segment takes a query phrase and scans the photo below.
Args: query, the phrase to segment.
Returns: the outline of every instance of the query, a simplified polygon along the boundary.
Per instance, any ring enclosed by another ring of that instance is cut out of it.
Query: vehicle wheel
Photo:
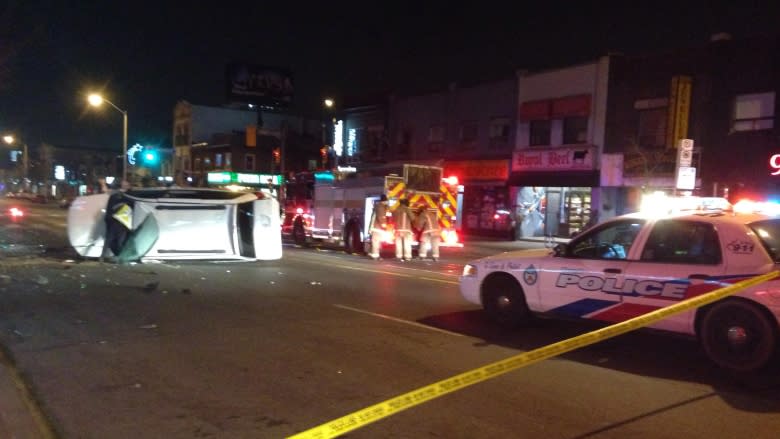
[[[345,232],[344,241],[345,252],[353,254],[359,254],[363,252],[363,247],[360,236],[360,232],[358,228],[355,224],[349,224]]]
[[[306,246],[307,244],[305,232],[303,225],[302,219],[297,219],[294,224],[293,229],[293,234],[292,232],[294,243],[299,246]]]
[[[752,371],[760,369],[769,363],[773,356],[777,345],[777,324],[759,306],[744,300],[727,300],[713,305],[707,310],[701,320],[698,335],[703,348],[711,360],[722,367],[738,371]]]
[[[507,274],[499,273],[487,277],[483,283],[482,288],[482,297],[483,307],[489,317],[501,326],[509,328],[514,328],[528,322],[531,316],[522,288],[514,278]]]

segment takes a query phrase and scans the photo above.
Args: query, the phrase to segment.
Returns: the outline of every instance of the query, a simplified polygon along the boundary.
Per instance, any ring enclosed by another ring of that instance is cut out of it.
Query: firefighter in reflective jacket
[[[437,261],[439,258],[439,248],[441,233],[435,209],[433,210],[426,209],[422,205],[418,210],[415,226],[421,233],[419,249],[419,259],[425,259],[430,248],[432,260]]]
[[[370,257],[377,261],[380,257],[380,252],[381,242],[386,229],[387,221],[386,216],[388,207],[388,203],[386,195],[382,194],[379,200],[375,203],[370,233],[371,233],[371,250]]]
[[[401,199],[400,204],[394,212],[393,216],[395,228],[395,236],[396,258],[400,261],[412,259],[412,250],[413,232],[412,225],[414,218],[413,213],[409,207],[409,203],[408,199]]]

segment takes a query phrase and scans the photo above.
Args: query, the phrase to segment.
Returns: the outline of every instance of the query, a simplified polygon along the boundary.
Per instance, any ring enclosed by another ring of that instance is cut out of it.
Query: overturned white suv
[[[261,194],[198,188],[142,188],[76,197],[69,208],[67,220],[70,244],[80,256],[88,258],[112,257],[121,262],[149,259],[162,260],[176,259],[241,260],[273,260],[282,258],[279,203],[275,198]]]

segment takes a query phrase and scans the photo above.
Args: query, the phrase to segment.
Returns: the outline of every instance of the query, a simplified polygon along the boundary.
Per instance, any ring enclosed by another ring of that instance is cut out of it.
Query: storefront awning
[[[599,171],[594,170],[592,171],[570,172],[537,172],[511,173],[508,182],[508,186],[530,186],[553,187],[599,187]]]

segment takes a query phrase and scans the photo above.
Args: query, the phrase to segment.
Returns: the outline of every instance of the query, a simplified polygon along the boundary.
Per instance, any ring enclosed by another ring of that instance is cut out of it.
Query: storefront
[[[458,222],[459,230],[467,235],[493,236],[511,238],[514,227],[512,211],[513,204],[511,194],[507,184],[509,173],[509,165],[508,160],[491,160],[449,161],[444,163],[445,177],[457,177],[462,187],[458,195]]]
[[[207,175],[207,182],[209,187],[224,188],[237,191],[258,192],[263,192],[275,197],[279,197],[280,188],[284,182],[284,178],[281,175],[275,174],[242,173],[222,171],[210,172]]]
[[[597,207],[599,176],[593,161],[596,148],[589,145],[578,147],[569,147],[538,149],[531,149],[515,152],[512,162],[509,185],[513,194],[514,239],[537,238],[548,236],[569,238],[598,220]]]

